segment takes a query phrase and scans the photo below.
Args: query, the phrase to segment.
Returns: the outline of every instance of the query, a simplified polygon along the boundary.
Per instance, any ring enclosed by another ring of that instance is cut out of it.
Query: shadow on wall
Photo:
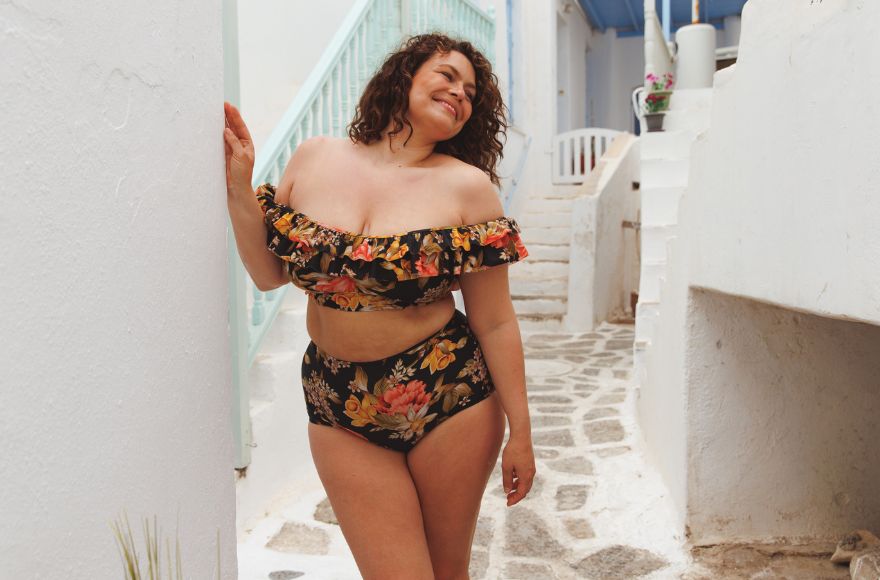
[[[723,541],[758,541],[780,536],[835,540],[855,528],[880,529],[880,495],[876,492],[880,472],[880,356],[880,326],[828,318],[711,291],[693,288],[689,294],[686,379],[689,460],[687,518],[695,545]]]

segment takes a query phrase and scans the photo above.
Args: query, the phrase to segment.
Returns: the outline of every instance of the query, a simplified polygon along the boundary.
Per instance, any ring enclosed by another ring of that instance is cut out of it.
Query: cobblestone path
[[[646,466],[635,416],[635,395],[631,381],[633,326],[604,324],[591,333],[523,333],[528,391],[538,472],[530,495],[514,507],[507,508],[501,484],[500,458],[486,491],[475,537],[471,566],[472,580],[633,579],[653,580],[679,578],[687,567],[682,538],[673,535],[673,509],[658,475]],[[319,484],[299,487],[239,548],[241,580],[302,578],[306,579],[357,580],[359,575]]]

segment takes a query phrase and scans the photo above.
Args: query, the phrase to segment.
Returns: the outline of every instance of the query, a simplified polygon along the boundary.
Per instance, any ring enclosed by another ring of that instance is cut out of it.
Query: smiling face
[[[475,71],[469,60],[462,53],[453,50],[446,54],[436,53],[423,63],[414,75],[409,94],[409,108],[407,116],[416,131],[433,141],[444,141],[452,138],[460,131],[472,114],[472,103],[476,96]]]

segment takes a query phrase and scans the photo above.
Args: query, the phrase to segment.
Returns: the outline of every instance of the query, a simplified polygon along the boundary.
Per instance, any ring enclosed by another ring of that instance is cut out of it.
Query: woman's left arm
[[[519,327],[510,297],[506,264],[462,275],[459,281],[470,327],[480,344],[484,357],[507,419],[510,434],[501,456],[501,473],[508,506],[516,504],[528,494],[535,476],[535,455],[532,449],[532,433],[526,389],[525,365]]]
[[[481,271],[462,274],[459,281],[462,292],[469,324],[480,345],[493,382],[508,420],[509,438],[502,454],[502,478],[508,506],[512,506],[524,498],[531,488],[536,471],[531,436],[531,430],[525,378],[524,357],[519,327],[510,296],[508,278],[508,265],[498,265]]]

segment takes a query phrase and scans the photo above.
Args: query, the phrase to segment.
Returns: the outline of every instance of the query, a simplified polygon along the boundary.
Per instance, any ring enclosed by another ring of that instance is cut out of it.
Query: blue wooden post
[[[671,39],[671,20],[672,20],[670,4],[672,0],[662,0],[662,10],[661,21],[663,29],[664,38],[668,43]]]
[[[232,421],[235,444],[235,468],[242,468],[250,464],[250,447],[252,443],[252,435],[247,374],[249,363],[247,359],[249,334],[246,299],[247,288],[244,267],[238,255],[232,225],[227,222],[227,243],[228,257],[227,262],[229,289],[228,316],[231,354],[232,358],[231,365],[233,394],[232,409]],[[224,98],[238,108],[240,105],[240,97],[237,22],[237,0],[223,0],[224,92]]]

